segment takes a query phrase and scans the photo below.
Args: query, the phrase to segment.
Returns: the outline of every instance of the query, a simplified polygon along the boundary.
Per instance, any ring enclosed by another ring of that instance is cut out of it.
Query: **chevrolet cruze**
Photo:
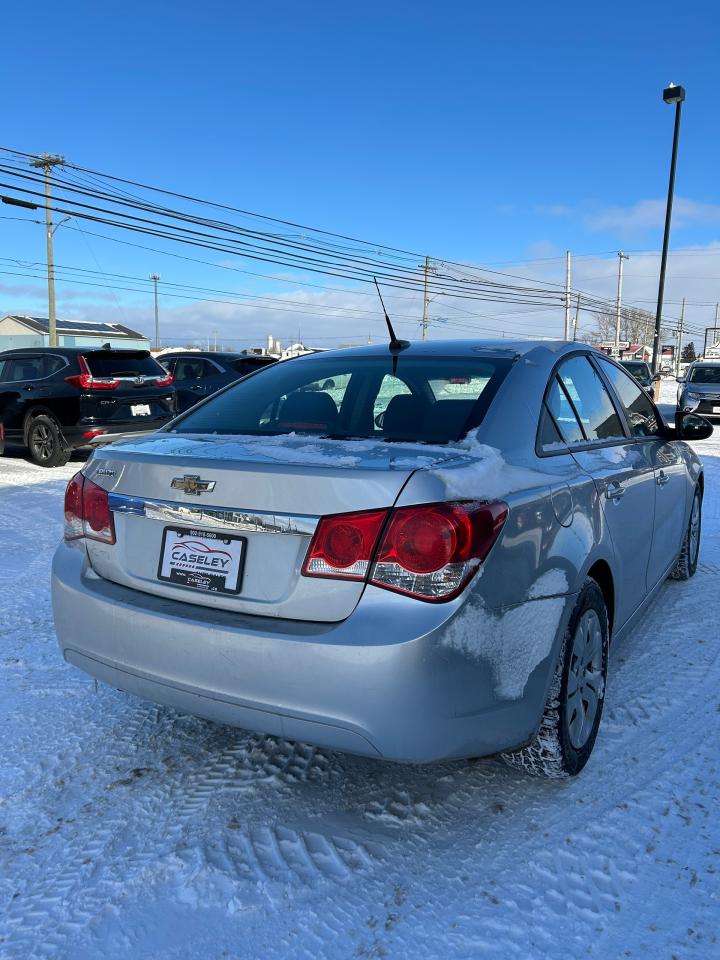
[[[698,562],[704,482],[702,464],[684,439],[703,439],[713,431],[708,422],[689,412],[668,426],[637,382],[607,356],[579,344],[458,341],[410,344],[395,341],[390,344],[307,356],[258,372],[216,394],[158,432],[98,450],[67,486],[64,537],[53,563],[53,603],[59,645],[67,662],[131,694],[224,723],[374,757],[416,762],[499,754],[532,773],[561,777],[581,771],[596,740],[607,683],[609,647],[630,630],[667,577],[691,578]]]

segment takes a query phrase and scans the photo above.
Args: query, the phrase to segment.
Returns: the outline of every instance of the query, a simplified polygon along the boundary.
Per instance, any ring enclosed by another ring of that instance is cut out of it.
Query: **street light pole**
[[[652,374],[657,373],[660,359],[660,339],[663,303],[665,279],[673,201],[682,104],[685,98],[685,91],[683,87],[671,83],[663,92],[663,100],[667,103],[674,103],[676,107],[671,161],[661,262],[660,271],[657,307],[653,343]]]
[[[158,309],[158,289],[157,284],[160,279],[160,275],[154,273],[149,276],[154,285],[154,304],[155,326],[155,345],[156,349],[160,350],[159,318]]]

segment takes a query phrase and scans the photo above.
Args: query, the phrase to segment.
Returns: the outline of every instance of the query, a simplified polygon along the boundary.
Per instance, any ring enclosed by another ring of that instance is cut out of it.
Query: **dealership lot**
[[[0,750],[0,957],[42,957],[420,957],[441,955],[451,957],[670,956],[707,958],[719,951],[715,918],[720,907],[720,829],[714,816],[720,784],[720,659],[715,629],[720,552],[720,433],[696,446],[706,465],[703,547],[697,576],[688,583],[668,582],[639,628],[613,653],[606,711],[595,755],[579,779],[559,784],[531,780],[492,761],[419,767],[390,765],[245,733],[131,699],[88,678],[62,662],[55,643],[49,599],[49,563],[62,526],[62,494],[79,461],[50,472],[33,466],[12,451],[0,461]],[[663,400],[674,399],[675,383],[665,382]]]

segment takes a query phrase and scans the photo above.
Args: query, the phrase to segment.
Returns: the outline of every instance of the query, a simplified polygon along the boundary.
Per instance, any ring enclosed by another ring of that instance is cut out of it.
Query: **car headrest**
[[[429,404],[422,397],[407,394],[393,396],[385,411],[382,423],[383,432],[386,436],[393,437],[411,438],[417,436],[419,428],[428,412]]]
[[[335,402],[330,395],[324,392],[296,391],[288,396],[282,406],[279,416],[279,424],[286,429],[300,429],[323,430],[329,433],[337,432],[338,412]]]
[[[463,432],[471,412],[477,401],[473,399],[451,399],[437,401],[429,410],[422,426],[423,438],[431,441],[435,438],[444,437],[458,438]]]

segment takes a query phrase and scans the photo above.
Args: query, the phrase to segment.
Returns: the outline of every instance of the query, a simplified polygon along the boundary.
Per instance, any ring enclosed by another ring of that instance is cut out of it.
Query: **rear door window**
[[[556,376],[548,389],[546,400],[547,407],[564,441],[568,444],[584,442],[586,438],[567,395]],[[549,439],[545,443],[553,443],[552,431],[546,426],[544,432]]]
[[[8,361],[8,369],[5,375],[5,379],[10,382],[18,382],[42,379],[45,375],[44,370],[44,363],[45,357],[41,355],[26,355],[28,356],[17,357]]]
[[[591,364],[587,356],[573,356],[559,367],[558,375],[576,411],[588,441],[605,441],[625,439],[625,433],[610,396],[598,373]]]
[[[608,361],[600,357],[601,368],[610,381],[625,411],[633,436],[653,436],[659,432],[660,426],[657,411],[647,395],[627,373]]]
[[[202,358],[192,357],[182,357],[176,359],[175,363],[174,376],[176,382],[193,381],[218,374],[218,370],[214,366]]]

